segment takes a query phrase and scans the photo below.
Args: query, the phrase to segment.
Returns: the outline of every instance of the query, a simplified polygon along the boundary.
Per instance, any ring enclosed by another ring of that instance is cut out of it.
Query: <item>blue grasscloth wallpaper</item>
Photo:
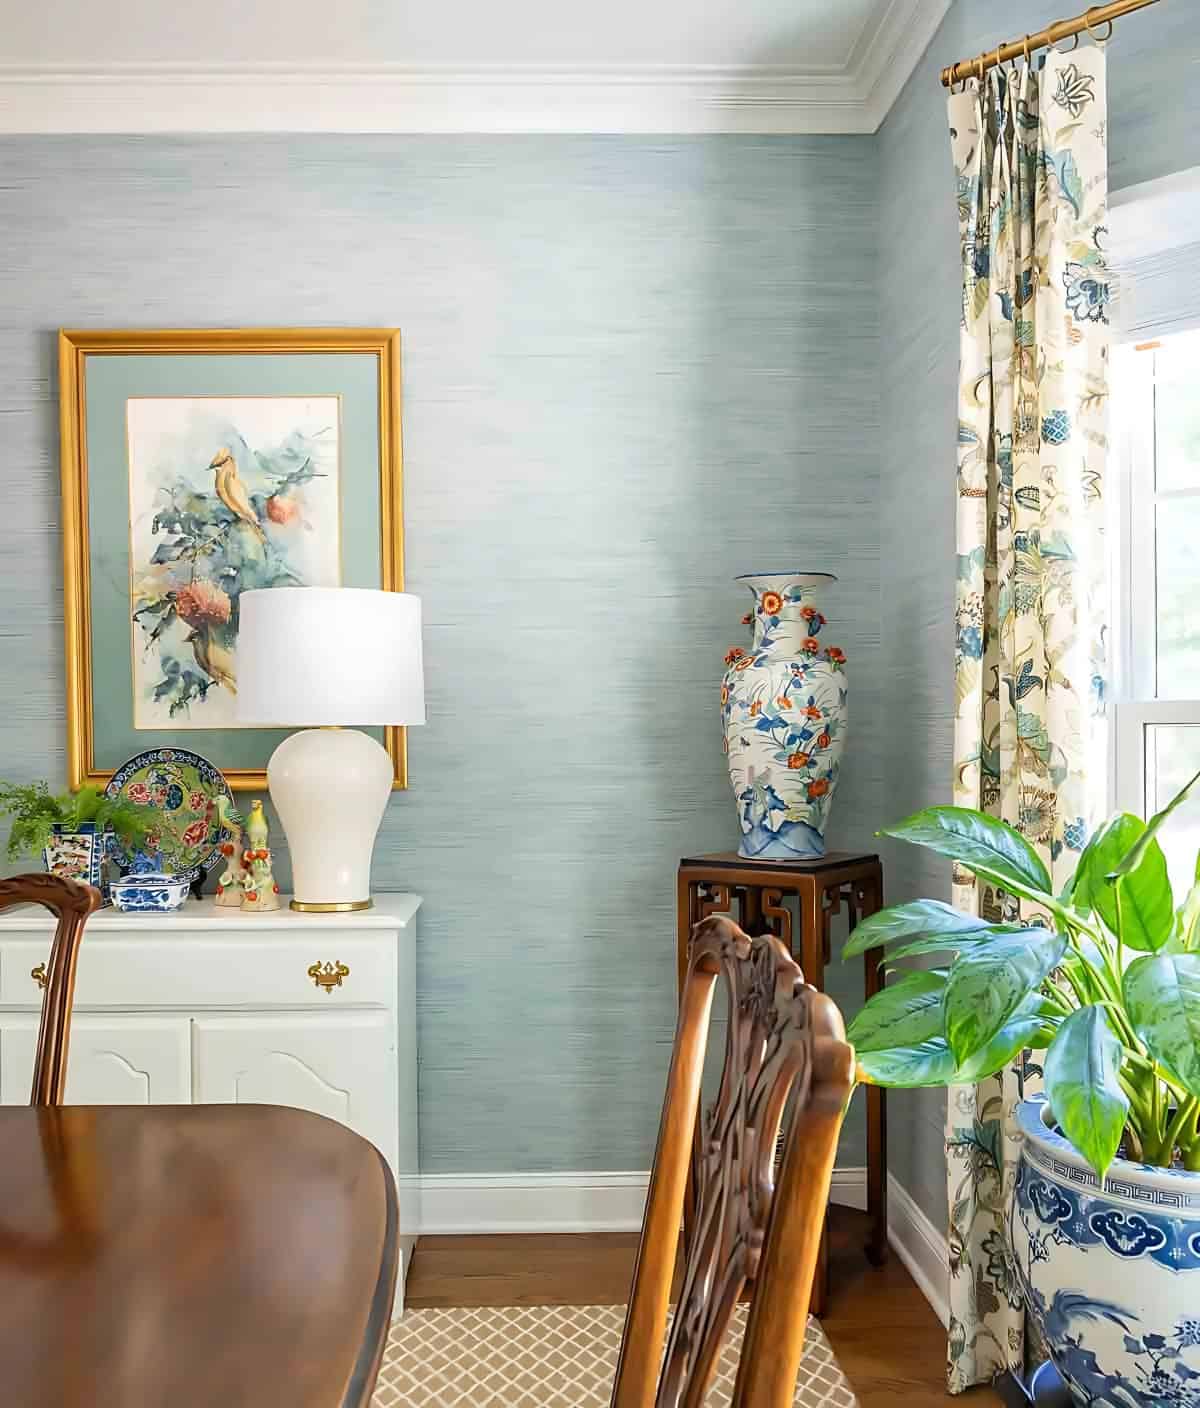
[[[894,817],[951,798],[953,712],[954,486],[959,284],[958,233],[944,91],[937,78],[944,65],[1040,27],[1053,17],[1044,0],[957,0],[878,135],[881,209],[880,302],[882,341],[881,583],[882,671],[889,697],[905,701],[902,714],[888,713],[882,754],[883,794]],[[1108,56],[1110,187],[1116,190],[1200,164],[1200,29],[1194,4],[1168,1],[1118,22]],[[889,1149],[891,1169],[938,1226],[945,1225],[944,1095],[933,1091],[893,1095]],[[934,856],[896,844],[885,851],[890,897],[896,901],[922,895],[949,898],[949,869]]]
[[[679,854],[731,846],[737,833],[721,756],[716,692],[725,648],[741,638],[738,573],[790,565],[839,573],[828,632],[851,657],[851,737],[832,841],[866,847],[881,816],[883,659],[879,639],[880,362],[879,176],[876,138],[112,138],[10,138],[0,141],[0,414],[5,459],[0,479],[0,775],[63,779],[65,764],[54,329],[60,326],[398,325],[403,330],[407,585],[424,598],[429,725],[410,734],[411,791],[393,799],[376,854],[375,886],[423,893],[419,960],[422,1159],[427,1172],[647,1168],[673,1028],[673,870]],[[852,1008],[861,975],[834,967],[832,991]],[[847,1129],[840,1163],[863,1163],[858,1119]]]

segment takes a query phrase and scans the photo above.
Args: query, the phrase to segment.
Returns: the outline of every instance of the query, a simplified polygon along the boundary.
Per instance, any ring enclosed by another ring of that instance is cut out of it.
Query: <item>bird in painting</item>
[[[208,630],[191,630],[185,638],[191,645],[197,662],[207,675],[236,695],[236,680],[232,652],[213,639]]]
[[[251,529],[265,546],[266,536],[252,505],[246,487],[239,474],[236,460],[228,447],[221,447],[208,466],[215,472],[215,484],[217,495],[226,508]]]

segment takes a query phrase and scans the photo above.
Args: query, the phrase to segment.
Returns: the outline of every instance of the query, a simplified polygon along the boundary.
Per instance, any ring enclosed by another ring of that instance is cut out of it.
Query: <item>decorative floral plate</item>
[[[152,805],[160,812],[161,820],[145,838],[144,849],[149,853],[158,853],[163,871],[192,881],[207,873],[220,859],[219,845],[230,836],[218,817],[217,799],[224,795],[232,806],[232,792],[218,768],[197,754],[184,749],[160,748],[142,752],[125,762],[114,774],[105,790],[106,797],[122,796],[135,803]],[[135,858],[116,843],[113,855],[123,869],[130,869]]]

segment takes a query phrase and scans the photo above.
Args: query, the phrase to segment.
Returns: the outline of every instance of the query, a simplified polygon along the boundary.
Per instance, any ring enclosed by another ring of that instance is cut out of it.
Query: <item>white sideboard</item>
[[[405,1269],[419,1226],[415,960],[417,895],[377,895],[372,910],[339,914],[296,913],[286,906],[265,915],[193,900],[172,915],[125,914],[108,907],[89,918],[80,951],[70,1040],[66,1101],[75,1104],[264,1102],[308,1109],[344,1123],[378,1145],[396,1174]],[[0,1102],[28,1103],[44,980],[54,920],[41,908],[24,906],[0,914]],[[396,1309],[402,1309],[402,1279]]]

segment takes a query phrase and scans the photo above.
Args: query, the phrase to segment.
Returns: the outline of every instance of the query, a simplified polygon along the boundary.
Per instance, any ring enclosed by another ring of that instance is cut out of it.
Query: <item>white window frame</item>
[[[1157,491],[1155,481],[1154,368],[1160,340],[1147,343],[1124,342],[1114,345],[1111,371],[1114,379],[1114,432],[1111,445],[1116,473],[1115,520],[1109,527],[1117,535],[1111,610],[1113,658],[1111,672],[1110,799],[1115,809],[1147,816],[1156,808],[1156,789],[1148,730],[1159,725],[1200,725],[1200,699],[1158,698],[1156,677],[1157,589],[1156,556],[1156,506],[1161,502],[1197,495],[1195,490]]]

